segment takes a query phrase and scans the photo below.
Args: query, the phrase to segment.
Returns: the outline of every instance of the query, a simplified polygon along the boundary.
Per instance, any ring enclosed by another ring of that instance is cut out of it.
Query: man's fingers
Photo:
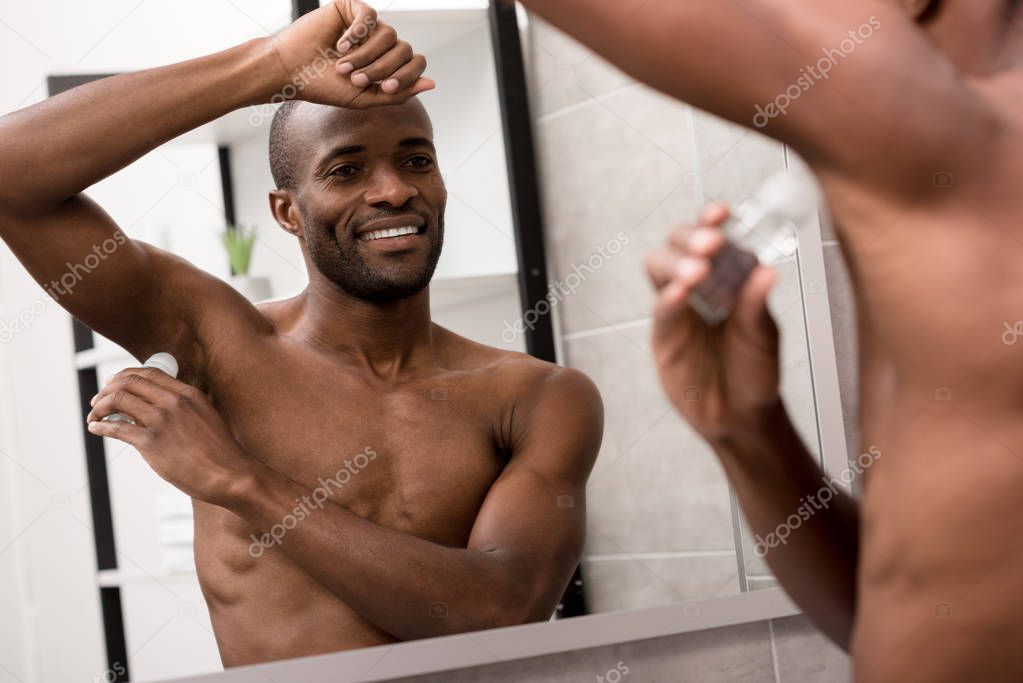
[[[686,301],[694,285],[683,278],[675,278],[661,289],[656,300],[653,313],[653,329],[655,348],[680,349],[686,346],[693,333],[694,325],[703,323]],[[667,362],[667,358],[659,358],[657,362]]]
[[[384,92],[381,85],[375,85],[371,86],[358,95],[349,106],[356,108],[366,108],[378,106],[401,104],[419,94],[433,89],[437,86],[431,78],[419,78],[412,87],[393,93]]]
[[[730,215],[728,207],[718,204],[707,204],[701,213],[699,221],[702,225],[716,226],[720,226],[727,220]]]
[[[394,28],[388,25],[381,25],[368,38],[363,45],[357,46],[347,53],[343,53],[339,60],[340,66],[351,65],[348,67],[339,69],[340,73],[356,72],[368,66],[392,50],[398,43],[398,37]],[[355,81],[355,74],[352,75],[353,83],[361,87],[365,86]]]
[[[94,421],[88,424],[89,431],[94,434],[117,439],[129,444],[140,450],[148,439],[148,433],[144,427],[121,421],[114,422]]]
[[[344,55],[355,47],[364,43],[378,25],[376,10],[362,2],[347,2],[343,0],[338,0],[335,5],[348,27],[336,44],[338,52]],[[346,4],[351,8],[347,12],[345,8]]]
[[[693,229],[681,228],[673,232],[669,237],[669,244],[682,251],[695,256],[709,259],[714,257],[725,243],[725,238],[720,229],[716,227],[699,226]]]
[[[768,297],[777,280],[777,273],[772,268],[758,266],[747,279],[737,298],[732,317],[746,335],[755,340],[762,339],[773,340],[778,330],[768,308]]]
[[[681,279],[687,287],[692,288],[701,282],[710,273],[710,264],[708,260],[703,258],[680,253],[676,250],[669,248],[662,248],[653,251],[648,256],[646,262],[647,273],[654,287],[659,290],[663,288],[676,279]]]
[[[399,92],[415,85],[425,71],[427,66],[426,58],[422,55],[414,55],[412,59],[401,66],[387,77],[381,78],[381,90],[386,93],[391,94]]]
[[[144,424],[152,424],[159,412],[158,408],[148,401],[126,389],[120,389],[102,397],[91,410],[86,419],[89,424],[102,419],[114,413],[120,413]]]
[[[129,368],[120,372],[113,376],[92,400],[93,406],[104,396],[115,391],[127,389],[156,405],[178,393],[182,387],[187,386],[182,382],[155,368]]]
[[[352,75],[352,82],[357,85],[376,83],[380,83],[385,92],[396,92],[402,88],[401,80],[397,80],[393,87],[384,87],[391,85],[391,81],[396,79],[396,74],[405,67],[412,66],[405,70],[400,78],[404,78],[404,87],[411,85],[426,70],[426,59],[421,55],[415,55],[408,43],[399,41],[392,49],[362,70]]]

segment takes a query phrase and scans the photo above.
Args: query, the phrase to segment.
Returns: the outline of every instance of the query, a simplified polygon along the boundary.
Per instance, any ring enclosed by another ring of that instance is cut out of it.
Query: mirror
[[[671,408],[658,383],[649,340],[653,295],[643,275],[645,255],[663,241],[669,229],[692,219],[710,201],[737,206],[789,162],[784,146],[681,104],[636,83],[548,24],[531,21],[530,56],[535,77],[537,124],[547,201],[547,225],[555,290],[566,291],[558,306],[564,362],[589,374],[599,386],[606,408],[604,443],[588,487],[588,537],[582,572],[591,611],[597,612],[701,601],[776,585],[765,563],[758,557],[724,475],[712,451]],[[804,249],[820,251],[820,225],[802,225],[800,253],[775,264],[779,277],[769,303],[782,331],[783,396],[794,421],[811,451],[820,456],[817,411],[807,332],[806,296],[826,297],[826,291],[799,261]],[[820,294],[809,294],[803,280],[812,280]]]
[[[531,332],[553,323],[559,362],[589,374],[602,394],[606,413],[603,443],[587,486],[586,543],[580,571],[570,582],[559,610],[561,616],[693,603],[775,585],[756,553],[720,468],[710,451],[670,408],[657,383],[648,343],[651,294],[642,272],[643,257],[675,226],[710,201],[738,203],[789,161],[784,148],[653,93],[631,81],[546,25],[520,17],[544,216],[545,254],[522,244],[539,233],[539,225],[515,224],[529,187],[511,187],[506,133],[488,8],[480,1],[402,0],[380,6],[380,17],[428,58],[437,89],[420,97],[434,125],[436,150],[447,194],[445,245],[430,287],[432,321],[475,342],[510,351],[526,352]],[[24,624],[33,593],[45,593],[74,574],[69,595],[100,595],[100,611],[68,619],[63,633],[74,635],[94,623],[103,628],[71,655],[46,662],[44,680],[147,681],[219,671],[223,658],[194,562],[195,518],[190,498],[160,478],[132,447],[112,439],[78,441],[82,419],[72,398],[88,398],[121,369],[138,365],[124,349],[78,325],[74,349],[51,342],[70,328],[70,318],[48,313],[47,321],[13,338],[5,350],[13,360],[38,356],[44,364],[74,363],[59,389],[67,414],[56,421],[15,410],[28,435],[15,444],[19,462],[33,462],[39,450],[55,451],[54,464],[74,459],[78,479],[63,480],[34,466],[5,476],[9,487],[26,486],[25,500],[45,500],[46,514],[70,523],[72,531],[33,526],[28,502],[5,536],[12,551],[0,559],[29,568],[18,597]],[[231,285],[250,301],[285,300],[302,292],[309,279],[296,237],[282,230],[269,210],[267,195],[275,187],[266,159],[275,106],[241,109],[168,142],[87,191],[129,236],[168,250]],[[93,76],[145,68],[220,50],[254,35],[280,31],[291,19],[289,2],[263,3],[258,9],[227,3],[187,5],[175,16],[203,29],[188,46],[147,48],[138,38],[163,30],[161,13],[139,14],[131,31],[114,32],[75,67],[47,65],[53,95]],[[780,279],[770,304],[783,330],[784,399],[810,450],[821,456],[820,420],[810,339],[812,297],[827,294],[804,257],[820,248],[820,226],[812,225],[796,256],[778,264]],[[57,643],[41,631],[69,610],[43,601],[39,624],[28,627],[9,655],[20,662],[36,661],[24,642],[37,640],[45,653]],[[38,286],[6,273],[19,265],[4,251],[7,310],[19,311],[38,296]],[[521,285],[546,267],[547,312],[535,305],[523,311]],[[12,373],[13,392],[38,391],[34,376]],[[51,439],[63,439],[55,450],[34,433],[52,422]],[[240,239],[228,250],[224,235],[255,237],[250,255]],[[96,23],[115,26],[119,17],[103,8]],[[24,550],[15,541],[22,536],[47,552]],[[217,35],[217,25],[234,25],[238,35]],[[571,508],[572,497],[558,496],[550,503]],[[520,265],[520,253],[535,261]]]

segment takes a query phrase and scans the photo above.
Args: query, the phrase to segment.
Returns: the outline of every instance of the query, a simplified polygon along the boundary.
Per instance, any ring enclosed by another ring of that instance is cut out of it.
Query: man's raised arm
[[[527,7],[639,80],[699,108],[790,144],[820,170],[822,165],[881,184],[906,183],[905,175],[919,169],[930,181],[935,170],[920,165],[941,161],[935,155],[957,160],[976,147],[997,124],[992,115],[971,95],[948,61],[935,50],[914,23],[913,11],[927,3],[856,0],[829,2],[811,0],[519,0]]]
[[[170,254],[127,238],[105,212],[81,192],[171,139],[243,106],[270,102],[273,95],[291,83],[296,71],[319,62],[321,75],[308,81],[298,94],[302,99],[341,106],[362,107],[401,102],[432,85],[420,77],[426,64],[421,56],[410,57],[399,89],[386,92],[377,84],[361,89],[335,70],[335,47],[343,39],[356,40],[381,29],[372,9],[357,0],[338,0],[300,19],[275,37],[255,39],[218,53],[178,64],[101,79],[0,118],[0,236],[39,283],[46,287],[87,258],[104,260],[69,292],[59,291],[59,303],[94,329],[120,343],[139,358],[163,349],[190,361],[197,316],[218,304],[214,293],[225,286]],[[369,43],[364,41],[345,56],[368,57]]]

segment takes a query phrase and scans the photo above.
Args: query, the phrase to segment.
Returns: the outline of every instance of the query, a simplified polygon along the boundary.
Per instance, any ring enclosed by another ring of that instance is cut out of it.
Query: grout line
[[[634,81],[615,88],[596,97],[589,96],[584,100],[536,117],[536,122],[541,124],[550,122],[572,113],[586,108],[592,105],[602,103],[628,89],[644,85]]]
[[[622,554],[624,553],[584,555],[583,560],[588,561],[633,561],[643,559],[682,559],[728,557],[734,557],[734,550],[703,550],[697,551],[659,552]]]
[[[772,659],[774,672],[775,683],[781,683],[780,669],[773,625],[773,619],[768,619],[768,626]]]
[[[651,323],[653,319],[648,317],[642,319],[606,326],[598,327],[562,335],[561,339],[566,342],[607,333],[612,332],[619,332],[625,329],[640,327]]]

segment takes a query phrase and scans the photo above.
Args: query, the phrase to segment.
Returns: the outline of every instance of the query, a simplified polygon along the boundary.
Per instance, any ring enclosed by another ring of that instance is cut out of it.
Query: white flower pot
[[[250,302],[255,303],[272,298],[272,290],[269,278],[264,276],[235,275],[231,277],[230,284]]]

